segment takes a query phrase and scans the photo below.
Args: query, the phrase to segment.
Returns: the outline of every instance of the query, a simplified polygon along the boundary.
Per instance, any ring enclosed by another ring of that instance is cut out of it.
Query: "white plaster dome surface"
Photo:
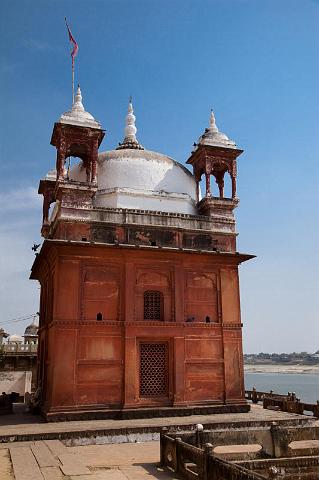
[[[9,343],[22,343],[23,341],[23,337],[19,335],[15,334],[11,334],[13,335],[10,335],[9,339]]]
[[[132,99],[130,99],[125,122],[124,139],[117,149],[100,153],[98,157],[97,174],[98,189],[94,201],[94,206],[98,208],[112,208],[135,209],[188,214],[196,214],[196,184],[194,176],[185,167],[166,155],[144,149],[136,137],[137,129],[135,123],[136,119],[133,108]],[[82,182],[86,182],[86,172],[81,164],[70,168],[69,179]],[[82,103],[81,93],[79,88],[72,111],[74,116],[83,116],[85,112]]]
[[[196,196],[196,185],[194,177],[185,167],[166,155],[148,150],[137,150],[128,148],[103,152],[99,154],[97,174],[98,189],[95,199],[95,206],[102,208],[119,208],[136,209],[191,214],[196,214],[195,202]],[[85,181],[85,170],[80,164],[70,169],[70,180]]]

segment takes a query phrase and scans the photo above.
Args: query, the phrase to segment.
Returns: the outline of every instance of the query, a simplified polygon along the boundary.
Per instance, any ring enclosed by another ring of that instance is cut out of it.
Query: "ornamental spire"
[[[220,132],[216,124],[215,116],[213,111],[211,108],[210,117],[210,123],[209,128],[206,128],[204,132],[200,137],[196,146],[201,145],[220,146],[226,148],[230,148],[237,149],[236,144],[230,139],[224,133]]]
[[[78,86],[74,101],[72,108],[72,111],[81,111],[81,112],[85,111],[82,101],[82,96],[80,86],[80,84],[78,84]]]
[[[137,129],[135,125],[136,117],[135,118],[132,102],[132,97],[130,97],[129,102],[128,108],[128,112],[126,118],[126,123],[124,131],[125,135],[123,142],[118,145],[117,150],[122,149],[137,149],[144,150],[144,146],[140,145],[136,137]]]

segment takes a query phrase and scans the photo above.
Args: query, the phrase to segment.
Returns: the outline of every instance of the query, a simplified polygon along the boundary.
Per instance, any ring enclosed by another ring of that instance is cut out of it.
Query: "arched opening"
[[[51,203],[50,203],[48,211],[48,220],[51,221],[54,219],[53,214],[54,210],[55,211],[57,207],[57,202],[55,201]]]
[[[228,171],[226,171],[224,177],[224,197],[227,198],[231,199],[232,197],[232,182],[231,177]]]
[[[97,312],[96,319],[98,321],[102,321],[103,320],[103,316],[101,312],[99,312],[98,314]]]
[[[87,174],[85,166],[82,158],[78,156],[70,156],[68,157],[67,157],[65,162],[64,173],[65,179],[71,181],[75,181],[86,182],[87,178]]]
[[[163,296],[162,292],[154,290],[148,290],[144,292],[144,320],[163,321]]]

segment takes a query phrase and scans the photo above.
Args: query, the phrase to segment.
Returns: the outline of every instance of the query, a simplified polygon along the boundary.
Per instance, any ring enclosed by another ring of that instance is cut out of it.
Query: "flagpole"
[[[72,106],[74,103],[74,98],[75,100],[74,95],[74,60],[72,57]]]
[[[72,106],[74,103],[75,98],[74,91],[74,72],[75,68],[74,63],[74,59],[78,52],[79,47],[70,30],[66,17],[65,16],[65,21],[69,37],[70,42],[73,44],[73,49],[71,53],[72,63]]]

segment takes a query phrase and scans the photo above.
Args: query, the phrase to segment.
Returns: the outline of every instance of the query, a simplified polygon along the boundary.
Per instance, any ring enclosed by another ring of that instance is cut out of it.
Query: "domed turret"
[[[37,317],[35,316],[34,315],[32,323],[26,327],[25,331],[23,336],[26,344],[30,344],[31,343],[35,344],[37,343],[38,335],[38,329],[39,327],[36,320],[37,320]]]
[[[39,327],[35,324],[33,323],[25,328],[24,336],[37,336],[38,328]]]
[[[19,344],[23,343],[23,337],[19,335],[15,334],[11,334],[9,338],[8,343],[15,344]]]
[[[198,145],[212,146],[228,148],[232,148],[236,149],[237,147],[234,141],[230,140],[225,133],[220,132],[216,124],[215,116],[212,109],[211,111],[210,118],[210,124],[209,128],[206,128],[204,132],[200,137],[198,141]]]
[[[94,117],[89,112],[85,111],[82,101],[82,96],[80,86],[78,86],[77,92],[75,98],[71,111],[63,113],[58,122],[59,123],[80,126],[101,129],[101,123],[94,119]]]

